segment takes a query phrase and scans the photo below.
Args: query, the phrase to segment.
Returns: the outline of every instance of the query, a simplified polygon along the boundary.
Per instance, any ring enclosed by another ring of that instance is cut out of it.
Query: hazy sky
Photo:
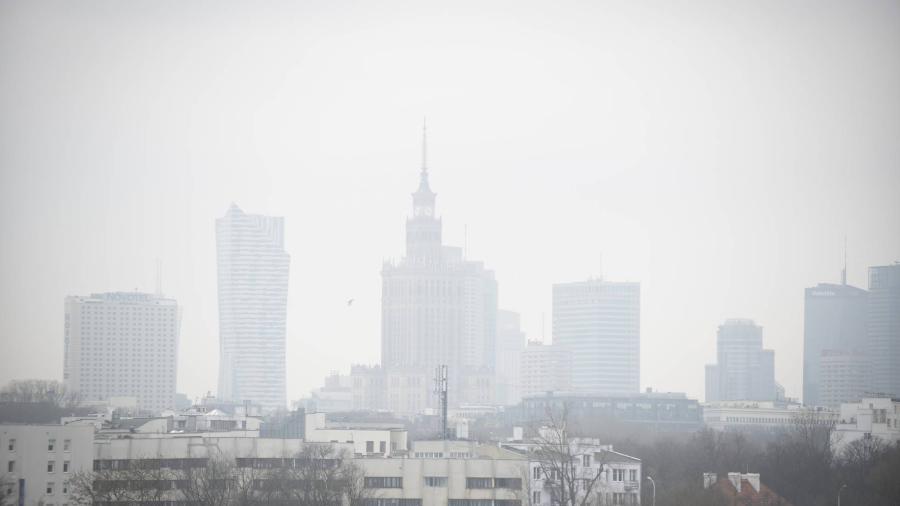
[[[727,317],[751,317],[764,327],[764,344],[776,350],[776,377],[793,397],[800,394],[803,287],[839,280],[844,234],[849,238],[849,282],[865,287],[866,266],[900,260],[900,1],[831,1],[411,2],[23,1],[0,2],[0,378],[62,378],[64,296],[102,291],[155,289],[155,258],[163,259],[164,291],[183,306],[178,385],[192,397],[216,387],[218,352],[214,221],[234,201],[248,212],[285,216],[286,247],[292,256],[288,325],[288,395],[294,400],[320,384],[327,372],[378,360],[380,345],[380,270],[383,259],[399,257],[419,166],[421,117],[428,115],[431,176],[447,243],[462,245],[467,227],[469,258],[482,260],[497,273],[501,307],[519,311],[528,337],[550,336],[551,284],[603,274],[608,279],[642,282],[642,386],[703,396],[703,365],[714,360],[716,327]]]

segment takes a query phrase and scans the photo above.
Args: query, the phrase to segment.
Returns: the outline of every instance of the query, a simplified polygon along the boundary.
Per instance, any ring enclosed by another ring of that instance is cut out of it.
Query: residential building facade
[[[177,378],[177,359],[180,325],[180,309],[174,299],[139,292],[115,292],[66,297],[65,304],[64,348],[64,381],[68,390],[78,392],[86,401],[104,401],[128,399],[137,409],[154,412],[174,408]]]
[[[838,420],[832,435],[836,453],[840,453],[851,443],[858,440],[877,438],[886,444],[895,444],[900,443],[900,399],[885,397],[868,397],[853,403],[845,403],[841,405]]]
[[[0,487],[4,488],[0,496],[12,498],[12,503],[24,506],[40,506],[61,505],[71,502],[68,481],[74,473],[91,470],[93,455],[94,426],[86,424],[69,426],[55,425],[17,425],[0,425],[0,476],[4,477]]]
[[[366,486],[371,496],[363,500],[363,506],[527,506],[527,492],[528,460],[519,453],[493,446],[464,441],[418,441],[413,444],[408,458],[358,458],[354,461],[364,469]]]
[[[544,434],[535,439],[504,443],[500,446],[520,452],[529,460],[527,487],[529,504],[533,506],[550,506],[561,504],[565,488],[566,500],[565,504],[640,505],[642,473],[641,459],[615,451],[612,445],[601,444],[596,438],[571,438],[556,444],[556,430],[543,427],[538,431]],[[572,498],[569,480],[578,480],[574,487],[576,496]]]

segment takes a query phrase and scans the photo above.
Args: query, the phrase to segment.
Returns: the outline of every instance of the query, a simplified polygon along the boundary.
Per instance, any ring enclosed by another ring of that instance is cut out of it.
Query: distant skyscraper
[[[284,251],[283,218],[246,214],[233,204],[224,217],[216,220],[218,264],[218,284],[220,336],[219,389],[218,395],[221,399],[239,402],[250,401],[267,409],[286,408],[286,315],[290,256]]]
[[[549,392],[571,392],[572,388],[571,380],[572,376],[572,355],[570,351],[557,345],[546,345],[539,341],[529,341],[521,355],[521,392],[523,398],[536,395],[543,395]]]
[[[756,325],[752,320],[740,319],[730,319],[718,328],[717,345],[717,364],[706,366],[706,402],[737,400],[771,401],[776,399],[776,386],[774,376],[774,351],[762,349],[762,327]]]
[[[868,354],[871,360],[871,392],[900,398],[900,263],[896,262],[891,265],[869,267],[869,298],[867,317]]]
[[[640,392],[640,283],[622,282],[611,282],[592,279],[587,281],[557,284],[553,285],[553,343],[569,350],[572,358],[572,387],[575,392],[595,394],[631,394]]]
[[[844,284],[839,285],[823,283],[805,290],[804,326],[803,389],[803,403],[809,406],[832,405],[824,401],[822,391],[822,377],[827,374],[832,381],[838,378],[838,371],[827,372],[822,369],[827,364],[843,370],[849,365],[844,363],[845,358],[855,362],[860,360],[858,353],[863,353],[866,342],[866,323],[867,291]],[[833,385],[830,389],[829,398],[834,401],[836,391],[847,392],[848,385],[840,386]],[[837,400],[837,407],[842,402],[858,401],[858,399]],[[826,351],[829,358],[823,362],[823,355]]]
[[[519,314],[511,311],[500,310],[498,313],[496,367],[497,402],[506,405],[516,405],[521,399],[521,356],[525,346],[525,336],[520,327],[520,319]]]
[[[820,378],[819,401],[813,405],[818,405],[835,408],[839,408],[841,404],[859,402],[865,395],[868,385],[868,376],[869,360],[866,354],[856,351],[825,349],[820,353]]]
[[[78,392],[87,400],[107,400],[118,397],[134,397],[138,408],[154,412],[175,408],[180,311],[175,300],[144,293],[128,292],[117,292],[67,297],[65,301],[64,354],[64,378],[67,388]]]
[[[464,259],[462,248],[445,246],[442,241],[442,221],[436,214],[435,201],[436,195],[430,188],[424,155],[418,189],[412,194],[413,214],[406,222],[406,255],[399,263],[385,262],[382,271],[382,365],[387,375],[396,378],[388,383],[388,409],[405,412],[410,407],[435,405],[430,381],[425,381],[413,392],[405,388],[403,384],[419,382],[422,374],[429,378],[437,365],[446,364],[449,368],[449,404],[494,402],[494,375],[496,344],[497,284],[491,271],[485,269],[482,263]]]

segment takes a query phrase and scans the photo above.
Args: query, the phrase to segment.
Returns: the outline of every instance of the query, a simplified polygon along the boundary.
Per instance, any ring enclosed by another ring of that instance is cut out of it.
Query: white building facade
[[[557,345],[546,345],[538,341],[530,341],[521,354],[521,390],[522,398],[545,394],[549,392],[570,392],[572,387],[571,376],[572,356],[570,351]]]
[[[522,353],[525,348],[525,335],[520,326],[520,315],[514,311],[498,310],[497,330],[496,376],[497,404],[512,405],[518,404],[522,397],[521,392],[521,363]]]
[[[557,449],[548,443],[551,439],[544,438],[540,443],[533,441],[504,442],[503,446],[521,451],[529,460],[528,479],[526,487],[529,504],[533,506],[552,506],[560,503],[561,487],[566,487],[570,480],[578,480],[575,502],[596,505],[640,505],[642,473],[641,459],[615,451],[612,445],[600,444],[599,440],[591,438],[574,438],[569,441],[570,450]],[[554,458],[547,459],[540,456],[549,449],[550,453],[558,453],[572,456],[571,468]]]
[[[284,249],[283,218],[247,214],[233,204],[224,217],[216,220],[220,353],[218,398],[237,402],[250,401],[268,410],[286,408],[286,331],[288,280],[290,257]]]
[[[875,398],[864,398],[859,402],[841,404],[838,422],[832,435],[836,451],[841,452],[848,444],[861,439],[879,438],[884,444],[897,444],[900,440],[900,399],[879,397]]]
[[[0,474],[4,482],[0,484],[4,489],[0,495],[11,499],[10,503],[26,506],[58,506],[66,504],[71,500],[67,482],[74,473],[81,471],[90,471],[92,467],[94,426],[86,424],[69,426],[53,425],[0,425]]]
[[[640,284],[630,282],[610,282],[597,279],[591,279],[587,281],[553,284],[553,344],[570,350],[572,359],[572,387],[574,392],[597,394],[632,394],[640,392]]]
[[[406,455],[408,440],[407,430],[400,425],[394,424],[355,422],[348,423],[328,421],[325,413],[306,413],[305,418],[305,427],[304,440],[311,442],[352,444],[353,454],[363,456],[378,456],[389,457],[393,455]]]
[[[787,427],[801,420],[826,426],[835,424],[839,414],[834,410],[805,408],[796,404],[784,405],[770,401],[719,401],[704,404],[702,412],[704,424],[708,427],[717,430],[765,430],[769,431]]]
[[[528,504],[528,461],[520,454],[491,445],[484,445],[463,441],[420,441],[414,443],[408,458],[359,458],[355,461],[363,469],[369,497],[363,500],[363,506],[523,506]]]
[[[145,293],[116,292],[66,297],[65,304],[64,348],[64,381],[69,390],[79,392],[86,401],[106,401],[125,398],[132,399],[138,409],[154,412],[174,408],[177,378],[177,355],[180,326],[180,310],[175,300]]]

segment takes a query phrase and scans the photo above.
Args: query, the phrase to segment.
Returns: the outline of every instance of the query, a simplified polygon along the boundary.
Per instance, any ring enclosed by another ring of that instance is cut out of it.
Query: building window
[[[536,480],[541,478],[541,468],[539,467],[534,467],[533,470],[533,479],[535,479]]]
[[[47,472],[49,473],[54,473],[55,461],[48,461],[47,466]]]
[[[8,470],[7,472],[11,473],[15,471],[15,462],[14,460],[10,460],[8,463]]]
[[[51,439],[48,440],[48,451],[54,451],[56,440],[51,438]]]
[[[532,503],[535,504],[540,504],[541,502],[541,492],[539,491],[534,491],[532,495]]]
[[[425,476],[425,487],[446,487],[448,478],[447,477]]]
[[[67,452],[70,451],[71,444],[71,440],[69,439],[64,439],[64,443],[63,450]]]
[[[367,499],[363,499],[360,504],[362,506],[421,506],[422,503],[421,499],[411,499],[389,498],[369,498]]]
[[[590,467],[591,465],[591,455],[587,454],[583,456],[583,467]]]
[[[636,480],[637,482],[637,470],[633,469],[629,470],[629,481],[635,482]]]
[[[522,490],[522,480],[519,478],[495,478],[495,488],[499,488],[515,490]]]
[[[366,441],[366,453],[374,453],[374,441]]]
[[[403,488],[402,481],[402,477],[365,477],[365,488]]]
[[[54,493],[54,482],[48,482],[46,488],[46,494],[51,495]]]
[[[63,471],[64,473],[68,473],[69,471],[70,461],[66,460],[68,461],[64,461],[63,466]]]
[[[13,452],[15,451],[16,439],[12,438],[8,440],[8,451]]]
[[[466,477],[466,489],[488,489],[493,488],[493,482],[492,478],[472,477]]]
[[[386,442],[384,441],[380,441],[379,444],[379,452],[383,454],[386,452]]]

